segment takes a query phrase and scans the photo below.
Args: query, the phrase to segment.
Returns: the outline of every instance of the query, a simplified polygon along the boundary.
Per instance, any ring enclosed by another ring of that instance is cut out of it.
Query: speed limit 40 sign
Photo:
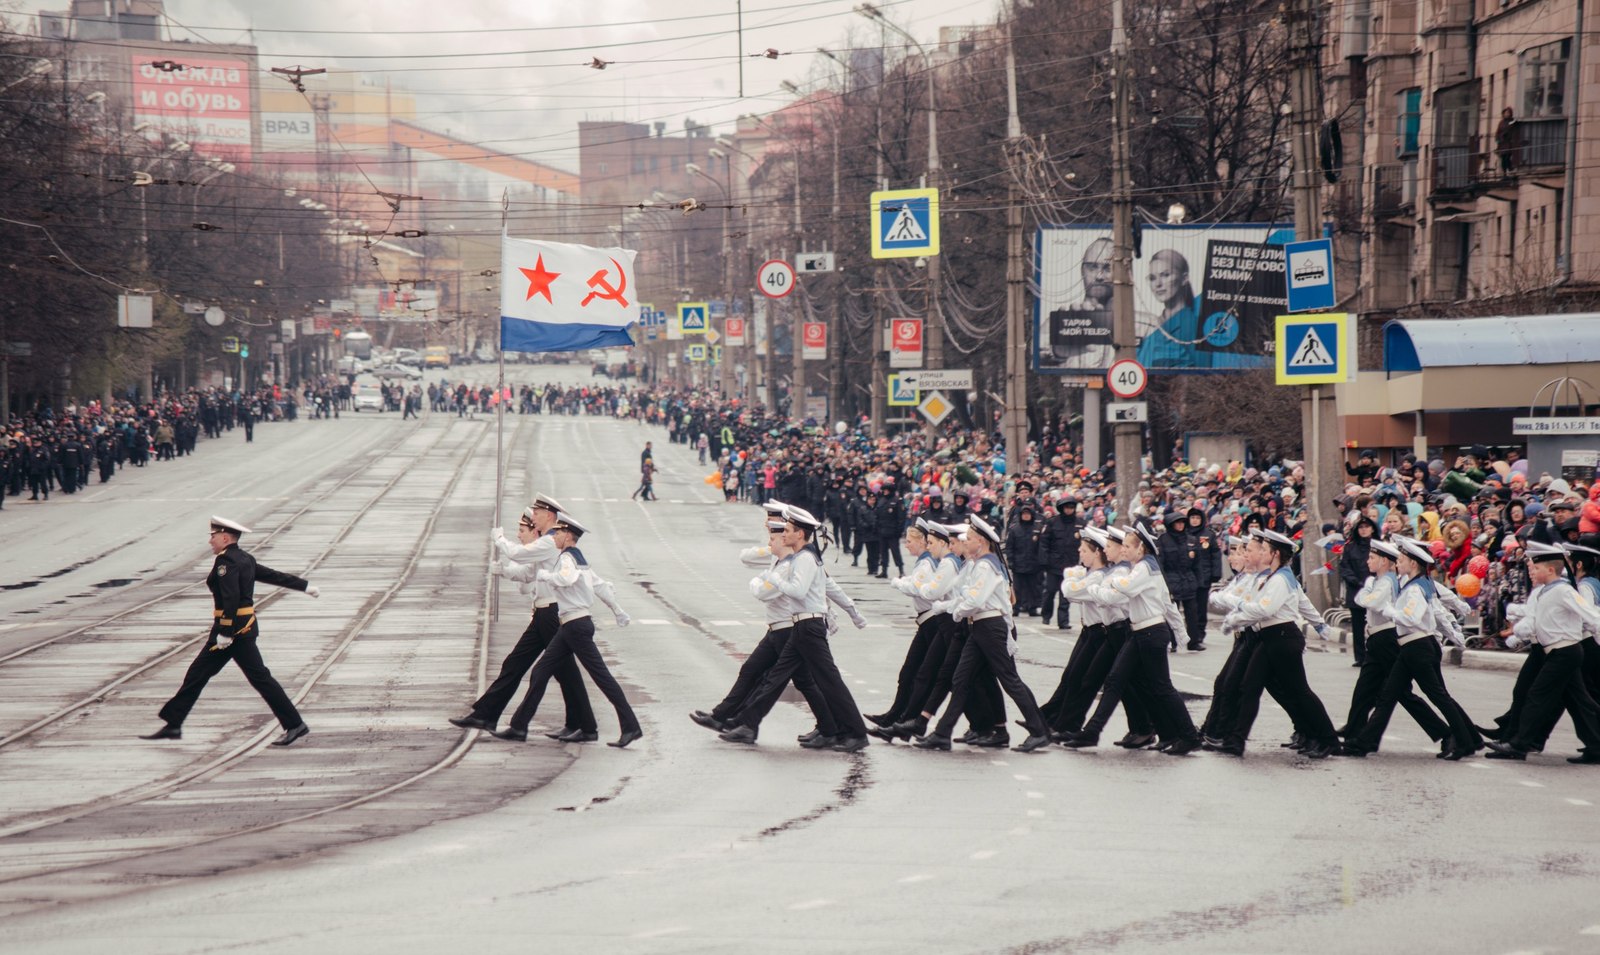
[[[791,293],[795,285],[795,273],[793,267],[786,261],[775,259],[764,262],[758,273],[758,289],[766,296],[772,298],[782,298]]]
[[[1112,364],[1106,375],[1107,387],[1117,398],[1128,399],[1135,398],[1145,390],[1148,382],[1148,373],[1145,367],[1134,359],[1122,359]]]

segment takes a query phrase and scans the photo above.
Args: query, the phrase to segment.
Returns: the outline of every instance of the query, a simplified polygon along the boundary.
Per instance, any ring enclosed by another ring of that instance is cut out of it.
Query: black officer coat
[[[1041,561],[1045,569],[1053,573],[1062,573],[1065,568],[1077,566],[1080,562],[1081,529],[1075,517],[1069,518],[1062,513],[1045,523],[1041,538]]]
[[[1197,541],[1188,531],[1176,532],[1170,530],[1158,539],[1158,560],[1171,596],[1177,600],[1185,600],[1194,596],[1199,586],[1200,549]]]
[[[258,581],[303,592],[308,588],[308,581],[297,576],[277,571],[259,563],[235,543],[216,556],[206,582],[214,601],[214,635],[255,636],[254,583]],[[241,613],[241,608],[249,608],[249,612]]]
[[[1005,552],[1009,566],[1014,574],[1032,574],[1040,570],[1042,566],[1040,552],[1041,548],[1042,524],[1036,520],[1025,522],[1018,519],[1007,533],[1005,544]]]

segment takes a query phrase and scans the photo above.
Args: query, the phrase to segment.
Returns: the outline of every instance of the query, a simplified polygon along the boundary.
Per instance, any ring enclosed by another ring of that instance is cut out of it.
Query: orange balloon
[[[1476,596],[1481,592],[1482,582],[1480,578],[1470,573],[1463,573],[1455,578],[1455,588],[1459,596],[1469,599]]]

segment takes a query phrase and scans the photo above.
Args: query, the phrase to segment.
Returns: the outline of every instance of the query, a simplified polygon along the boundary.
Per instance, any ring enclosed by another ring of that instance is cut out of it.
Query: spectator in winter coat
[[[1377,531],[1376,525],[1368,518],[1364,516],[1359,518],[1346,539],[1340,559],[1339,574],[1344,586],[1344,604],[1350,613],[1352,633],[1353,666],[1361,666],[1366,657],[1366,610],[1353,599],[1363,586],[1370,573],[1368,566],[1371,542]]]
[[[1041,525],[1035,514],[1036,504],[1030,500],[1018,504],[1014,523],[1006,535],[1005,554],[1011,573],[1014,598],[1013,615],[1033,615],[1038,612],[1040,601],[1040,589],[1043,567],[1041,560]]]
[[[1580,524],[1580,533],[1586,535],[1600,533],[1600,481],[1596,481],[1588,490],[1588,499],[1582,506],[1579,516]]]
[[[1194,617],[1193,604],[1204,602],[1205,596],[1199,594],[1199,569],[1200,559],[1198,539],[1189,532],[1187,514],[1175,511],[1167,517],[1165,534],[1158,539],[1157,556],[1170,594],[1173,600],[1183,611],[1188,632],[1188,650],[1203,650],[1204,631],[1196,633],[1187,626]],[[1174,652],[1177,647],[1178,635],[1173,633],[1171,647]]]

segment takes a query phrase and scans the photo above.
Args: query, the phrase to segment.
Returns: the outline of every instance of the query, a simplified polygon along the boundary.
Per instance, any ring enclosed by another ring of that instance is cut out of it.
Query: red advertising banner
[[[920,368],[923,360],[923,322],[919,319],[891,319],[890,368]]]
[[[805,322],[803,326],[803,342],[802,359],[807,360],[824,360],[827,356],[827,324],[819,322]]]
[[[182,63],[159,60],[153,53],[132,53],[133,103],[135,124],[150,123],[147,135],[154,140],[164,137],[188,143],[196,155],[242,163],[250,161],[252,146],[252,70],[246,60],[186,57]]]
[[[746,346],[746,320],[742,318],[735,318],[729,317],[724,320],[723,331],[726,337],[725,344],[732,347]]]

